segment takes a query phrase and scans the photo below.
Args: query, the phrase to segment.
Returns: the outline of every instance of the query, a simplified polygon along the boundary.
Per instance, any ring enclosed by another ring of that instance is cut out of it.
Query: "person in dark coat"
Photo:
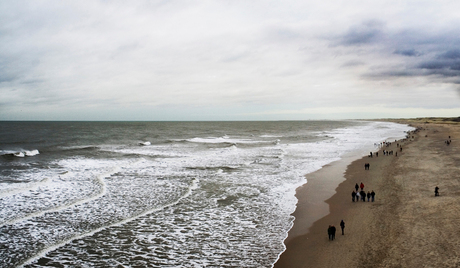
[[[375,193],[372,189],[371,193],[371,197],[373,203],[375,198]]]
[[[359,186],[356,182],[355,188],[356,192],[358,192]]]
[[[332,240],[332,227],[330,224],[327,230],[329,240]]]
[[[437,185],[435,188],[435,196],[439,196],[439,188]]]
[[[355,202],[356,193],[354,190],[351,195],[352,195],[352,201]]]
[[[342,231],[342,235],[344,235],[344,232],[345,224],[343,220],[340,222],[340,226]]]
[[[362,190],[360,191],[361,201],[365,202],[366,194],[364,190]]]
[[[336,239],[335,238],[336,230],[336,227],[333,225],[331,226],[331,230],[332,240]]]
[[[368,202],[370,202],[371,194],[368,190],[367,196]]]

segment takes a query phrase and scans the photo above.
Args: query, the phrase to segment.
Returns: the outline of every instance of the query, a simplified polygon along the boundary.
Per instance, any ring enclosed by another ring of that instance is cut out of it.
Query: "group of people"
[[[365,166],[365,170],[369,170],[370,168],[370,163],[365,163],[364,168]]]
[[[374,202],[375,198],[375,192],[372,190],[370,193],[368,190],[367,194],[364,190],[364,185],[361,181],[361,183],[359,186],[357,182],[355,186],[356,191],[353,191],[352,194],[352,201],[355,202],[355,198],[357,203],[360,199],[363,202],[365,202],[367,196],[367,201],[370,202]],[[359,191],[357,190],[362,189]]]
[[[331,241],[335,239],[336,227],[333,225],[329,225],[328,229],[327,230],[328,236]],[[340,225],[342,231],[342,235],[344,235],[344,232],[345,224],[343,220],[341,220]]]

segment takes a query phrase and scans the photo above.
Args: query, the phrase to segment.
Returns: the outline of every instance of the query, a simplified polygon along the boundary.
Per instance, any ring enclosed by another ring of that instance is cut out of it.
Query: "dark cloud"
[[[361,77],[368,79],[426,77],[429,81],[455,84],[459,84],[460,78],[460,34],[460,30],[452,30],[434,33],[426,33],[418,31],[406,29],[396,31],[392,31],[384,28],[384,23],[372,21],[374,22],[366,22],[352,27],[343,35],[339,38],[341,47],[360,48],[359,53],[355,62],[373,62],[369,66],[368,70]],[[387,60],[393,59],[399,61],[398,65]],[[349,61],[343,65],[345,66],[349,65]],[[396,56],[403,56],[405,57],[393,58]],[[365,57],[363,61],[360,57]],[[379,45],[377,48],[375,44]]]
[[[435,57],[430,59],[430,58],[423,61],[419,64],[414,67],[418,69],[424,70],[426,75],[434,75],[447,78],[456,77],[460,77],[460,49],[448,49],[444,51],[439,51]]]
[[[424,62],[418,66],[418,67],[422,69],[435,70],[445,70],[456,71],[460,71],[460,60],[448,60],[444,61],[438,60],[433,60],[435,61],[430,61]]]
[[[460,60],[460,49],[451,49],[453,50],[449,50],[443,53],[438,56],[439,59],[456,60]]]

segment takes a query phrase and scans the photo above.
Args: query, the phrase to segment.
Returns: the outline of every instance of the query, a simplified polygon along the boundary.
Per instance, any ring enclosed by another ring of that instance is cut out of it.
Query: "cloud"
[[[392,53],[396,54],[410,57],[414,57],[421,56],[422,54],[414,49],[397,49]]]
[[[424,33],[419,30],[409,29],[390,29],[383,27],[386,24],[377,22],[371,23],[365,22],[354,26],[339,38],[341,41],[340,45],[349,49],[348,53],[354,54],[358,57],[350,62],[367,62],[369,67],[360,76],[366,79],[381,79],[404,78],[411,79],[415,77],[422,77],[426,78],[425,82],[430,83],[445,83],[455,85],[459,83],[460,77],[460,55],[459,30],[443,30],[436,34],[430,33]],[[348,66],[349,60],[342,66]]]
[[[459,60],[460,58],[460,48],[455,48],[457,49],[452,49],[445,52],[438,56],[438,58],[442,59],[451,60]],[[458,46],[460,47],[460,43]]]
[[[349,2],[335,1],[328,3],[291,0],[281,1],[189,1],[185,0],[125,2],[121,1],[29,2],[7,0],[0,3],[0,93],[2,97],[0,107],[0,119],[8,119],[5,110],[10,116],[15,110],[29,111],[28,116],[51,118],[58,116],[76,118],[75,111],[80,111],[90,118],[90,112],[97,118],[108,111],[124,111],[124,118],[147,118],[146,113],[154,120],[168,119],[167,110],[176,119],[183,115],[186,119],[191,109],[198,109],[204,113],[218,114],[227,120],[237,113],[246,114],[263,106],[267,110],[276,107],[309,107],[311,111],[325,111],[316,107],[337,107],[343,105],[357,109],[363,104],[383,107],[390,102],[400,105],[421,106],[426,105],[422,98],[429,98],[440,107],[454,103],[446,86],[454,86],[459,82],[460,32],[456,27],[459,18],[451,11],[459,9],[441,4],[403,4],[399,1],[388,0],[377,3],[359,0]],[[383,94],[390,90],[402,98],[391,98]],[[417,94],[421,97],[407,102],[409,94]],[[439,91],[431,90],[430,86],[443,84]],[[222,115],[221,107],[232,114]],[[264,110],[262,114],[273,114]]]
[[[342,67],[349,67],[362,66],[366,64],[362,61],[356,60],[352,60],[348,61],[342,64]]]
[[[365,21],[358,25],[353,26],[340,38],[339,43],[342,45],[353,46],[372,43],[377,42],[384,36],[384,23],[380,21],[374,20],[369,21]]]

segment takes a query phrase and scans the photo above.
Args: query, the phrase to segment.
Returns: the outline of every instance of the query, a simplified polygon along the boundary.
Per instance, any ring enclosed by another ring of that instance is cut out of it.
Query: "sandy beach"
[[[394,142],[388,147],[382,147],[377,157],[364,157],[353,162],[347,166],[348,160],[339,161],[307,176],[308,183],[297,189],[298,206],[293,215],[297,217],[285,243],[287,248],[275,265],[276,268],[285,267],[460,267],[460,178],[460,146],[458,142],[460,135],[460,124],[447,120],[410,119],[393,121],[408,124],[420,129],[406,140]],[[352,202],[351,194],[356,183],[365,185],[364,190],[376,192],[375,202]],[[337,176],[343,176],[343,181],[335,190],[335,194],[328,192],[324,186],[337,180]],[[336,239],[332,241],[328,240],[327,229],[330,224],[337,227]],[[343,218],[346,225],[342,236],[339,224]],[[440,196],[434,197],[435,186],[439,187]],[[382,150],[393,151],[393,155],[384,155]],[[365,170],[364,163],[370,163],[370,170]],[[333,195],[326,200],[322,197]],[[446,140],[451,140],[451,144],[446,144]]]

